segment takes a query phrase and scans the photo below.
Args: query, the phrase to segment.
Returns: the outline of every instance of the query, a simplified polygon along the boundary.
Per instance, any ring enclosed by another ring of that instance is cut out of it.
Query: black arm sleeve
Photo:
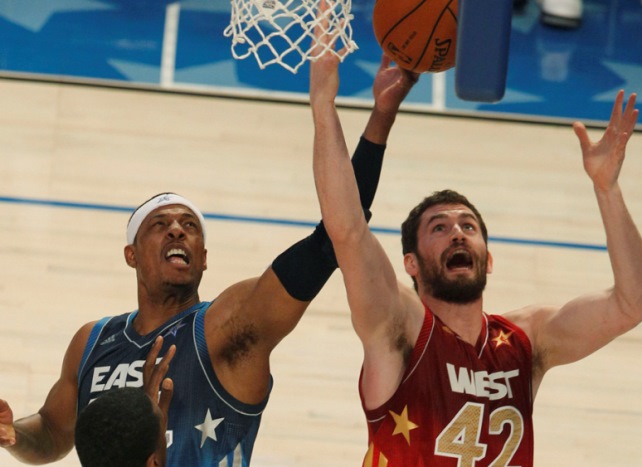
[[[338,266],[332,244],[321,220],[311,235],[296,243],[278,256],[272,264],[272,268],[284,287],[293,298],[303,301],[311,301],[318,293]],[[359,189],[361,202],[367,221],[371,218],[370,208],[374,199],[379,180],[386,146],[373,143],[361,137],[352,159],[355,176]]]
[[[352,163],[360,195],[361,204],[365,211],[369,210],[372,205],[379,182],[386,146],[373,143],[362,137],[361,138],[352,158]]]

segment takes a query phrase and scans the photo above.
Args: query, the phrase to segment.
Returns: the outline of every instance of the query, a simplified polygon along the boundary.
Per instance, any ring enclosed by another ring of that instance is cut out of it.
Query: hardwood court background
[[[176,191],[193,200],[204,212],[317,222],[319,214],[311,171],[312,124],[308,107],[214,98],[6,80],[0,82],[0,195],[133,207],[160,191]],[[604,244],[604,234],[590,183],[582,168],[579,147],[571,128],[406,114],[400,115],[392,135],[371,223],[374,227],[397,228],[409,210],[429,191],[450,187],[467,194],[483,214],[493,237]],[[135,309],[135,272],[127,267],[122,256],[128,214],[121,212],[0,203],[0,396],[11,403],[17,418],[37,411],[58,375],[65,348],[76,330],[86,321]],[[253,466],[358,466],[366,449],[366,430],[356,388],[362,352],[351,325],[340,274],[336,273],[291,335],[272,354],[275,385],[254,452]],[[535,405],[536,464],[540,466],[642,466],[642,328],[638,328],[581,362],[552,370],[542,384]],[[490,247],[496,261],[486,296],[485,310],[500,313],[533,302],[560,304],[578,295],[607,288],[613,282],[606,252],[492,241]],[[260,273],[280,251],[311,231],[297,226],[241,221],[208,220],[209,267],[201,287],[201,299],[212,299],[229,283]],[[642,134],[632,139],[620,180],[635,220],[642,224]],[[355,145],[368,115],[364,110],[340,110],[350,148]],[[385,233],[379,236],[403,278],[399,236]],[[21,465],[0,449],[0,466]],[[79,466],[73,452],[56,465]]]

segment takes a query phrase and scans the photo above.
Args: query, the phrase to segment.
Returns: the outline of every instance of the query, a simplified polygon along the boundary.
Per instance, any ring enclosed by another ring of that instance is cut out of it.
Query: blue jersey
[[[204,329],[204,317],[211,302],[203,302],[180,313],[149,334],[141,336],[135,331],[132,325],[137,312],[102,319],[94,327],[91,333],[81,361],[78,384],[78,412],[102,393],[116,387],[142,387],[142,368],[149,350],[158,335],[163,335],[164,346],[159,355],[163,356],[170,345],[175,344],[177,349],[167,374],[174,382],[174,394],[169,408],[167,439],[167,467],[234,466],[249,466],[253,447],[259,427],[262,412],[267,404],[268,396],[262,403],[254,405],[244,404],[227,393],[218,380],[212,366],[206,343]]]

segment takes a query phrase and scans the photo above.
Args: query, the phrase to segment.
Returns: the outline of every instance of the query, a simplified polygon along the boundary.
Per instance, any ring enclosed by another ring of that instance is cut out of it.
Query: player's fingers
[[[386,54],[382,54],[379,70],[384,70],[390,67],[391,62],[392,62],[391,58],[387,55]]]
[[[324,54],[329,42],[328,31],[328,18],[327,14],[328,6],[327,0],[321,0],[317,14],[316,23],[313,31],[314,35],[313,45],[311,53],[311,57],[317,59]]]
[[[629,96],[624,112],[624,131],[631,133],[636,125],[639,115],[639,110],[635,108],[636,102],[636,94],[634,93]]]
[[[143,368],[143,383],[145,392],[154,400],[157,400],[158,396],[158,389],[161,381],[165,374],[160,374],[156,363],[163,344],[163,336],[158,336],[152,345],[152,346],[147,355]]]
[[[12,446],[16,443],[15,432],[12,425],[2,425],[0,428],[0,447],[8,447]]]
[[[1,435],[0,438],[0,447],[5,448],[11,447],[12,446],[16,444],[15,438],[3,438]]]
[[[158,336],[152,345],[147,355],[146,360],[144,365],[144,369],[151,372],[156,363],[157,358],[160,351],[162,347],[163,341],[163,336]]]
[[[160,396],[158,404],[166,420],[170,403],[173,395],[173,391],[174,387],[173,384],[173,380],[169,378],[165,378],[162,383],[161,388]]]
[[[621,89],[618,93],[615,100],[612,110],[609,126],[614,125],[618,125],[622,114],[622,108],[624,96],[624,90]]]
[[[0,412],[7,410],[9,407],[9,405],[7,401],[3,399],[0,399]]]
[[[10,406],[8,402],[0,398],[0,424],[6,424],[11,425],[13,422],[13,414]]]
[[[321,0],[319,7],[319,16],[317,26],[321,29],[319,29],[321,36],[327,33],[329,25],[328,16],[329,4],[328,0]]]
[[[157,401],[159,388],[169,369],[170,364],[176,352],[176,345],[171,345],[159,363],[154,366],[149,377],[149,382],[145,383],[146,387],[146,392]]]
[[[159,363],[155,366],[154,371],[154,376],[156,380],[160,382],[165,376],[169,368],[171,362],[176,352],[176,345],[171,345]]]
[[[408,70],[402,69],[401,68],[402,75],[403,75],[405,80],[408,84],[413,85],[419,80],[420,74]]]
[[[588,149],[590,145],[590,141],[588,135],[585,125],[581,122],[575,122],[573,125],[573,129],[575,133],[578,138],[581,148],[583,152]]]
[[[637,97],[636,93],[632,93],[629,97],[626,104],[625,113],[629,113],[632,112],[635,107],[636,101],[636,97]]]

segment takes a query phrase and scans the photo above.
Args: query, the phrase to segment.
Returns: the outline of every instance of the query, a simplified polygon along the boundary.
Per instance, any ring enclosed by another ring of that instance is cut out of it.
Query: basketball
[[[456,51],[458,0],[376,0],[373,12],[373,26],[376,39],[385,53],[400,67],[417,73],[440,72],[451,68],[455,65]]]

